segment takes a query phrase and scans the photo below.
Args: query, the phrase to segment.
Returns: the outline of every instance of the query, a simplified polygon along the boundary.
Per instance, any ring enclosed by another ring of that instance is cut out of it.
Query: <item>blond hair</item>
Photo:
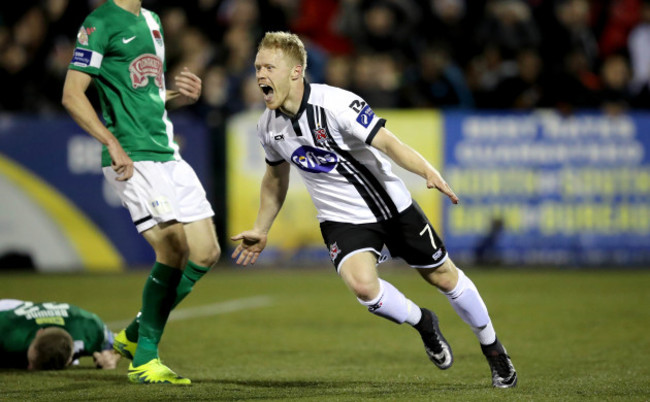
[[[307,52],[303,43],[298,36],[289,32],[276,32],[267,32],[259,44],[258,51],[264,48],[269,49],[281,49],[285,55],[290,57],[295,64],[302,66],[302,73],[304,77],[307,66]]]

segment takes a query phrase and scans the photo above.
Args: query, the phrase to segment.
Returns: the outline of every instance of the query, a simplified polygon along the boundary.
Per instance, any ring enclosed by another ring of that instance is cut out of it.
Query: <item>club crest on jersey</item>
[[[338,247],[337,243],[336,242],[332,244],[331,244],[329,248],[329,253],[330,259],[334,262],[336,258],[340,253],[341,251]]]
[[[326,144],[328,139],[327,130],[324,128],[318,128],[320,129],[316,129],[312,130],[315,142],[319,145],[324,145]]]
[[[337,155],[329,151],[309,146],[302,146],[295,150],[291,156],[291,160],[296,166],[302,170],[313,173],[325,173],[329,172],[337,165],[338,161]]]
[[[86,28],[83,26],[81,26],[78,32],[77,37],[78,42],[82,45],[87,46],[89,43],[89,35],[93,33],[96,29],[95,27]]]
[[[370,107],[371,106],[366,105],[361,111],[358,116],[356,120],[359,124],[361,124],[364,128],[368,128],[369,125],[375,115],[373,111]]]
[[[159,30],[153,30],[152,33],[153,37],[159,47],[163,45],[163,41],[162,36]]]
[[[133,60],[129,67],[130,76],[133,88],[145,87],[149,81],[149,77],[154,77],[155,85],[160,88],[163,88],[163,61],[154,54],[144,54]]]

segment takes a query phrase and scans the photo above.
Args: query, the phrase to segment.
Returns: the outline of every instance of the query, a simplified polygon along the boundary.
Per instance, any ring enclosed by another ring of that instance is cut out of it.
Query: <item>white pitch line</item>
[[[223,314],[241,310],[262,307],[272,304],[272,298],[269,296],[255,296],[247,298],[237,299],[206,305],[175,310],[172,311],[168,321],[184,320],[198,317],[202,317]],[[127,325],[131,323],[132,319],[124,320],[110,322],[106,324],[112,330],[122,329]]]

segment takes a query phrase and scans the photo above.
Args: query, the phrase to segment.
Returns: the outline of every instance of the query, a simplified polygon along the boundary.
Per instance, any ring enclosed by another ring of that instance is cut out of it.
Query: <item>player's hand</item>
[[[102,369],[115,369],[119,360],[120,360],[121,356],[113,350],[105,350],[101,352],[93,352],[93,359],[96,367]]]
[[[133,162],[123,149],[118,142],[107,144],[107,148],[112,160],[111,167],[117,174],[116,180],[121,181],[125,181],[131,178],[133,174],[134,169]]]
[[[231,240],[236,241],[242,240],[241,242],[232,254],[233,259],[237,258],[236,263],[239,265],[243,265],[254,264],[262,251],[265,247],[267,240],[267,235],[253,230],[245,231],[237,235],[231,237]]]
[[[175,85],[178,89],[180,102],[184,104],[193,104],[200,98],[202,90],[202,82],[200,78],[189,70],[187,67],[184,67],[180,74],[175,77]]]
[[[459,204],[459,199],[453,191],[449,185],[442,177],[439,172],[435,169],[433,169],[433,173],[428,176],[427,181],[427,188],[431,189],[436,188],[437,189],[449,197],[453,204]]]

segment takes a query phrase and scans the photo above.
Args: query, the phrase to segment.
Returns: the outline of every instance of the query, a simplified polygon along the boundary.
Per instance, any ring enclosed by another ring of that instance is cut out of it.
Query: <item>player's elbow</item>
[[[74,102],[74,96],[68,91],[64,90],[62,95],[61,102],[62,106],[67,110],[69,111],[71,108]]]

